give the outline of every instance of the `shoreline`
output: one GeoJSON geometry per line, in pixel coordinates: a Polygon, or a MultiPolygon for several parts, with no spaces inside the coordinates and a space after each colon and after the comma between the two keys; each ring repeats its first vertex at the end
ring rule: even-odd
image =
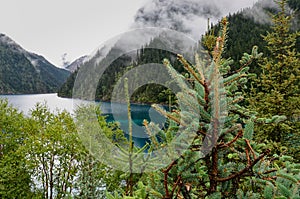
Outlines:
{"type": "MultiPolygon", "coordinates": [[[[65,99],[75,99],[87,101],[101,103],[101,102],[110,103],[117,103],[124,104],[128,103],[126,101],[116,102],[111,102],[110,100],[106,100],[96,99],[94,101],[92,100],[82,99],[69,97],[63,96],[58,96],[58,93],[56,93],[57,95],[57,97],[65,99]]],[[[135,105],[146,105],[151,106],[152,104],[156,104],[161,105],[167,107],[169,107],[169,104],[168,103],[164,103],[148,102],[142,102],[130,101],[130,104],[135,105]]],[[[173,103],[172,106],[174,106],[173,103]]]]}

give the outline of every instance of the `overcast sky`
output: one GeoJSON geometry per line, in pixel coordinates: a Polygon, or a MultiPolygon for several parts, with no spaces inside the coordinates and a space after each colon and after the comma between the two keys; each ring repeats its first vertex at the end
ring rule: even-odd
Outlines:
{"type": "MultiPolygon", "coordinates": [[[[102,43],[115,36],[129,29],[133,21],[137,10],[150,0],[0,0],[0,33],[3,33],[10,37],[27,50],[42,55],[51,62],[57,66],[62,65],[62,54],[67,53],[67,60],[72,61],[80,56],[89,54],[102,43]]],[[[235,9],[240,7],[251,6],[257,0],[234,0],[230,6],[234,5],[235,9]]]]}

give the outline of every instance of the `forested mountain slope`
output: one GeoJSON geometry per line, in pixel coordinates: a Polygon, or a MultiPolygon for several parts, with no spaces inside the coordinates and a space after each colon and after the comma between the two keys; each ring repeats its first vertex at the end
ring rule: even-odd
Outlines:
{"type": "MultiPolygon", "coordinates": [[[[266,44],[263,39],[262,35],[266,35],[271,29],[271,19],[270,14],[279,11],[274,4],[269,4],[269,1],[261,1],[250,8],[245,9],[237,13],[227,15],[229,26],[226,48],[223,56],[234,60],[233,69],[239,68],[238,60],[240,60],[244,51],[249,53],[254,45],[258,46],[259,51],[264,53],[264,56],[268,56],[268,52],[265,48],[266,44]]],[[[162,63],[163,59],[166,58],[171,59],[172,65],[180,72],[184,71],[182,67],[176,60],[176,56],[171,53],[155,49],[151,49],[152,46],[159,46],[160,37],[152,39],[149,43],[142,45],[138,51],[132,56],[125,55],[116,60],[112,64],[107,70],[99,81],[95,98],[101,100],[110,100],[111,94],[115,84],[120,76],[130,69],[127,67],[133,67],[141,64],[152,63],[162,63]]],[[[164,103],[167,101],[165,93],[168,92],[162,87],[158,85],[146,85],[137,90],[132,97],[132,101],[139,102],[160,102],[164,103]],[[165,96],[162,98],[159,96],[165,96]]],[[[59,92],[59,96],[66,97],[72,97],[72,91],[77,72],[74,72],[69,78],[65,84],[61,88],[59,92]]],[[[299,11],[294,12],[294,19],[293,26],[295,31],[300,29],[300,16],[299,11]]],[[[210,25],[211,30],[206,34],[218,34],[221,25],[210,25]]],[[[290,0],[290,8],[296,10],[300,10],[299,1],[297,0],[290,0]]],[[[260,71],[255,62],[252,66],[250,71],[258,74],[260,71]]],[[[298,42],[297,47],[298,51],[300,48],[300,42],[298,42]]],[[[118,50],[115,47],[111,52],[118,50]]],[[[93,63],[91,61],[85,65],[93,63]]]]}
{"type": "Polygon", "coordinates": [[[25,50],[10,38],[4,34],[0,34],[0,94],[21,94],[42,93],[46,93],[57,92],[58,88],[65,82],[70,73],[68,71],[56,67],[49,62],[43,57],[39,55],[29,52],[25,50]]]}

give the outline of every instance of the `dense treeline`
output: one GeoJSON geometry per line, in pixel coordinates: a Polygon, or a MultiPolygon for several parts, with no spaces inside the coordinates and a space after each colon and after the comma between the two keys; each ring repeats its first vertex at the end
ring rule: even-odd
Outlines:
{"type": "Polygon", "coordinates": [[[51,93],[57,92],[61,85],[62,85],[69,75],[69,72],[63,69],[57,68],[50,63],[43,57],[26,51],[16,44],[9,38],[1,33],[0,35],[0,94],[21,94],[44,93],[51,93]]]}
{"type": "MultiPolygon", "coordinates": [[[[89,153],[82,143],[77,133],[76,127],[74,120],[70,113],[63,111],[54,113],[49,111],[48,107],[44,104],[37,104],[28,117],[26,117],[16,109],[8,104],[6,100],[0,99],[0,139],[0,198],[57,198],[103,198],[105,194],[105,190],[113,190],[117,189],[121,180],[119,176],[119,172],[114,173],[110,173],[111,168],[104,165],[95,160],[89,153]]],[[[121,144],[126,142],[122,131],[117,129],[114,124],[107,124],[104,117],[98,115],[99,127],[103,129],[106,137],[116,143],[121,144]]],[[[87,110],[99,113],[99,107],[82,107],[77,109],[77,118],[87,110]]]]}
{"type": "Polygon", "coordinates": [[[272,30],[268,34],[263,37],[267,44],[266,46],[269,53],[258,65],[262,71],[258,78],[253,83],[253,87],[248,99],[251,109],[256,110],[260,117],[267,117],[273,115],[283,115],[287,118],[285,121],[271,125],[266,124],[262,125],[257,128],[257,139],[261,140],[266,139],[271,141],[273,146],[277,146],[277,150],[283,150],[279,148],[285,146],[289,148],[288,153],[293,155],[296,159],[300,160],[300,144],[298,138],[300,135],[300,123],[299,119],[300,113],[300,58],[299,49],[296,48],[297,37],[299,39],[300,33],[298,32],[291,32],[292,26],[292,18],[286,15],[286,9],[283,4],[280,4],[282,10],[272,18],[273,23],[272,30]]]}
{"type": "MultiPolygon", "coordinates": [[[[7,101],[0,99],[0,198],[38,198],[42,199],[65,198],[152,199],[195,198],[236,198],[240,199],[249,198],[287,198],[298,199],[300,194],[300,165],[291,146],[285,147],[286,142],[279,140],[275,145],[268,143],[275,138],[284,138],[284,131],[292,128],[299,133],[299,120],[291,123],[290,119],[299,117],[299,106],[293,106],[299,102],[299,78],[299,54],[294,47],[298,35],[289,33],[289,24],[284,12],[274,16],[274,24],[271,32],[264,37],[272,56],[263,59],[260,65],[263,74],[258,77],[257,94],[250,96],[259,102],[246,107],[243,101],[248,96],[241,92],[254,75],[250,71],[250,64],[263,58],[257,47],[252,48],[251,54],[245,53],[239,62],[240,66],[239,70],[232,70],[232,61],[223,55],[226,43],[228,22],[225,17],[221,22],[220,34],[211,53],[213,60],[207,71],[200,57],[196,55],[196,64],[192,65],[181,55],[176,56],[186,73],[185,77],[177,72],[168,59],[164,59],[163,63],[177,85],[182,89],[177,94],[178,106],[173,106],[171,112],[167,112],[159,106],[152,107],[166,117],[168,125],[162,130],[155,124],[144,121],[144,128],[149,138],[145,146],[138,147],[133,142],[133,132],[129,125],[127,140],[117,123],[107,123],[98,106],[79,106],[73,116],[64,111],[54,113],[49,111],[46,105],[37,104],[28,117],[9,105],[7,101]],[[273,77],[279,75],[283,77],[280,85],[273,77]],[[289,93],[281,93],[282,87],[289,86],[289,93]],[[268,129],[267,133],[262,133],[262,129],[268,129]],[[267,88],[274,85],[274,91],[267,88]],[[278,73],[276,69],[281,69],[283,73],[278,73]],[[272,107],[283,102],[280,107],[272,107]],[[279,101],[274,102],[276,95],[279,101]],[[281,149],[277,150],[277,144],[281,149]]],[[[125,96],[127,104],[128,123],[131,124],[130,99],[128,92],[128,79],[124,79],[125,96]]],[[[286,0],[279,2],[283,11],[286,0]]],[[[293,145],[299,144],[299,137],[295,138],[293,145]]]]}
{"type": "MultiPolygon", "coordinates": [[[[229,27],[225,53],[223,57],[232,58],[233,60],[232,69],[234,70],[238,69],[239,65],[238,61],[242,58],[244,52],[249,52],[255,44],[266,57],[269,53],[266,47],[266,43],[262,36],[271,31],[271,21],[268,23],[261,23],[255,20],[249,13],[254,12],[249,8],[242,11],[228,16],[229,27]]],[[[127,71],[139,65],[150,63],[162,63],[163,58],[168,58],[176,70],[181,73],[185,73],[182,67],[177,60],[175,55],[169,52],[159,49],[151,47],[161,46],[163,50],[163,45],[158,36],[158,38],[153,39],[136,52],[129,55],[124,55],[112,63],[104,73],[98,84],[96,95],[96,99],[106,101],[111,99],[111,96],[114,86],[120,77],[127,71]]],[[[163,97],[165,93],[170,93],[172,100],[170,101],[174,102],[174,96],[170,91],[159,85],[151,84],[139,88],[132,96],[131,100],[136,102],[147,103],[155,102],[158,103],[169,103],[169,97],[163,97]]],[[[72,97],[72,90],[77,73],[75,72],[60,89],[59,96],[66,97],[72,97]]],[[[213,34],[217,35],[220,29],[220,25],[212,25],[211,30],[208,31],[207,35],[213,34]]],[[[261,72],[260,67],[257,67],[257,63],[253,63],[250,71],[257,74],[261,72]]],[[[294,1],[290,0],[290,6],[296,9],[299,9],[298,1],[294,1]]],[[[90,60],[89,64],[85,64],[85,67],[91,67],[95,60],[90,60]]],[[[298,14],[295,15],[296,24],[299,24],[300,19],[298,14]]],[[[298,51],[300,48],[300,42],[295,43],[298,51]]],[[[114,54],[117,49],[113,48],[110,53],[114,54]]],[[[202,37],[201,43],[205,46],[206,45],[202,37]]],[[[296,27],[300,27],[297,25],[293,25],[296,27]]]]}
{"type": "MultiPolygon", "coordinates": [[[[238,65],[239,65],[237,60],[240,60],[243,55],[243,52],[246,52],[254,46],[257,46],[260,51],[267,55],[267,49],[265,48],[266,44],[261,36],[266,34],[270,29],[270,24],[261,24],[246,16],[241,12],[237,12],[239,13],[233,14],[228,16],[229,28],[228,33],[228,37],[226,47],[224,54],[225,57],[229,57],[235,60],[233,69],[238,69],[238,65]]],[[[210,28],[213,29],[206,34],[211,34],[212,30],[216,36],[219,31],[221,26],[217,25],[210,28]]],[[[259,69],[256,67],[251,67],[251,72],[259,73],[259,69]]]]}
{"type": "MultiPolygon", "coordinates": [[[[113,88],[113,86],[116,82],[117,81],[120,74],[124,73],[124,72],[128,66],[132,64],[132,59],[131,57],[127,55],[123,55],[119,56],[116,60],[111,60],[111,59],[115,54],[119,54],[120,50],[116,48],[113,47],[105,58],[99,62],[97,61],[97,57],[102,55],[100,51],[97,52],[95,57],[87,62],[85,63],[83,67],[90,68],[97,68],[99,64],[100,65],[105,65],[107,61],[108,63],[109,61],[109,67],[107,70],[103,71],[101,78],[98,83],[97,87],[96,96],[95,95],[96,100],[101,100],[105,101],[110,99],[113,88]]],[[[60,89],[58,93],[59,96],[64,97],[71,97],[72,95],[72,91],[74,84],[78,71],[78,70],[72,74],[66,82],[60,89]]]]}
{"type": "MultiPolygon", "coordinates": [[[[273,24],[270,32],[263,37],[270,56],[264,58],[257,46],[252,47],[251,53],[243,53],[237,70],[232,59],[225,57],[228,21],[226,18],[222,19],[218,36],[208,35],[204,38],[207,49],[213,46],[210,52],[213,59],[208,68],[196,53],[195,64],[191,64],[181,55],[176,55],[176,63],[164,58],[163,63],[172,77],[172,82],[182,89],[176,94],[178,103],[170,112],[157,105],[151,106],[167,119],[167,125],[161,130],[158,125],[147,121],[143,122],[145,132],[149,135],[148,143],[140,147],[134,144],[130,107],[129,80],[124,78],[124,99],[127,103],[127,112],[129,125],[127,139],[117,123],[107,123],[98,106],[80,106],[73,115],[63,111],[54,113],[49,111],[46,105],[37,104],[28,117],[9,105],[7,101],[0,99],[0,198],[38,198],[42,199],[65,198],[152,199],[199,198],[211,199],[218,198],[250,199],[263,198],[269,199],[278,198],[298,199],[300,194],[299,138],[299,81],[300,55],[295,46],[300,33],[290,33],[291,18],[286,16],[285,10],[286,0],[278,2],[281,11],[273,16],[273,24]],[[261,73],[257,76],[251,72],[252,63],[258,63],[261,73]],[[255,84],[250,93],[241,92],[248,86],[250,81],[255,84]],[[185,75],[178,73],[171,63],[178,64],[183,68],[178,67],[185,75]]],[[[140,59],[146,61],[154,58],[149,58],[140,59]]]]}
{"type": "Polygon", "coordinates": [[[42,93],[47,92],[48,88],[41,80],[38,74],[35,69],[31,64],[26,58],[25,56],[20,54],[16,52],[11,51],[7,46],[0,45],[0,76],[1,74],[0,83],[0,93],[6,94],[21,93],[34,93],[38,91],[42,93]]]}
{"type": "MultiPolygon", "coordinates": [[[[96,93],[95,99],[98,100],[107,101],[111,99],[112,93],[115,85],[119,79],[121,77],[128,71],[133,68],[137,66],[146,64],[157,63],[162,64],[162,60],[166,58],[170,59],[178,71],[183,71],[183,69],[179,62],[176,58],[176,55],[172,53],[165,50],[153,48],[153,46],[157,46],[160,41],[159,38],[155,38],[148,43],[140,49],[135,52],[128,54],[124,54],[116,59],[112,61],[107,69],[103,73],[98,83],[96,93]]],[[[150,85],[146,85],[138,89],[132,96],[131,100],[134,102],[138,102],[151,103],[155,102],[160,103],[168,103],[169,96],[165,97],[165,93],[167,92],[174,97],[170,91],[166,91],[166,89],[159,85],[152,84],[150,85]]],[[[64,85],[60,89],[58,95],[62,97],[71,97],[74,84],[78,71],[75,71],[68,79],[64,85]]],[[[95,63],[94,59],[89,60],[83,67],[89,68],[97,68],[99,65],[104,64],[115,54],[120,53],[120,50],[116,48],[112,48],[108,54],[100,63],[95,63]]],[[[138,83],[138,79],[143,77],[136,73],[137,81],[138,83]]],[[[95,57],[97,60],[97,54],[95,57]]]]}

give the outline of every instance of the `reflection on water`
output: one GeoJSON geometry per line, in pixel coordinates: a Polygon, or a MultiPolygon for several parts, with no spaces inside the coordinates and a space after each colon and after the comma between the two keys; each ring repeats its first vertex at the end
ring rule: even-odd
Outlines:
{"type": "Polygon", "coordinates": [[[0,95],[0,98],[7,98],[9,103],[20,110],[21,111],[26,115],[29,115],[30,111],[34,108],[37,103],[46,103],[51,111],[62,110],[66,110],[71,113],[73,113],[73,99],[62,98],[58,97],[56,93],[52,93],[54,94],[41,94],[21,95],[0,95]]]}
{"type": "MultiPolygon", "coordinates": [[[[10,104],[17,108],[21,111],[26,115],[30,115],[30,110],[34,108],[37,103],[46,103],[51,111],[65,110],[73,114],[77,106],[82,104],[93,103],[81,100],[62,98],[58,97],[56,93],[52,94],[43,94],[21,95],[0,95],[0,98],[7,98],[10,104]]],[[[155,111],[151,106],[147,105],[131,104],[131,112],[133,123],[133,139],[136,145],[141,146],[145,144],[148,140],[148,136],[145,132],[143,125],[144,120],[155,122],[157,124],[162,128],[165,123],[165,118],[155,111]]],[[[118,121],[120,124],[122,129],[128,138],[128,127],[127,112],[127,108],[126,104],[113,103],[107,102],[101,102],[101,108],[103,115],[107,116],[107,122],[118,121]]]]}

